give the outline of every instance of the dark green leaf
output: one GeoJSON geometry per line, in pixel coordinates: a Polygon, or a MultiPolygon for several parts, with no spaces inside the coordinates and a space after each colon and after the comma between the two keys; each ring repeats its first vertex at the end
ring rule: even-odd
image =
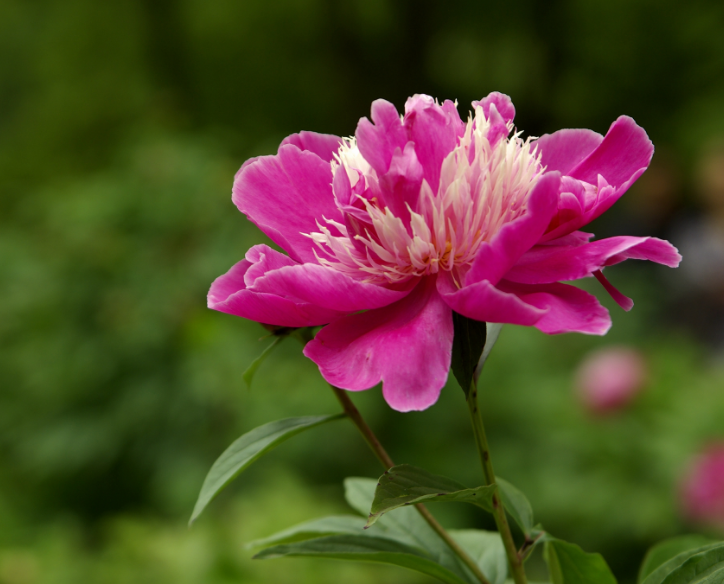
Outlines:
{"type": "MultiPolygon", "coordinates": [[[[655,569],[643,580],[643,584],[671,584],[671,582],[684,582],[683,578],[685,574],[690,573],[698,566],[702,567],[719,557],[724,549],[724,544],[720,542],[715,543],[682,552],[671,559],[665,562],[655,569]],[[699,562],[703,559],[706,555],[703,565],[699,566],[699,562]],[[686,569],[682,572],[678,571],[686,565],[686,569]],[[716,552],[711,556],[707,556],[710,552],[716,552]]],[[[724,580],[724,574],[719,573],[723,582],[724,580]]]]}
{"type": "Polygon", "coordinates": [[[606,562],[600,554],[584,552],[579,546],[548,536],[544,550],[544,556],[547,563],[552,584],[616,584],[616,580],[606,562]]]}
{"type": "Polygon", "coordinates": [[[448,478],[432,474],[425,470],[411,465],[403,464],[392,468],[380,477],[372,504],[367,526],[374,524],[381,515],[399,507],[424,502],[464,502],[474,504],[488,511],[492,511],[492,497],[496,490],[495,486],[486,486],[470,489],[448,478]]]}
{"type": "Polygon", "coordinates": [[[451,367],[454,375],[467,397],[473,382],[475,371],[485,346],[486,338],[486,323],[468,318],[453,311],[453,319],[454,331],[451,367]]]}
{"type": "Polygon", "coordinates": [[[710,544],[715,543],[711,539],[699,534],[691,534],[674,537],[658,543],[650,548],[645,556],[640,569],[637,582],[641,583],[645,579],[655,570],[660,566],[682,553],[688,551],[697,549],[710,544]]]}
{"type": "Polygon", "coordinates": [[[698,553],[690,557],[678,567],[671,572],[663,581],[664,584],[689,584],[695,582],[698,584],[721,584],[724,580],[724,542],[717,545],[711,546],[707,546],[698,553]]]}
{"type": "Polygon", "coordinates": [[[346,560],[384,563],[396,565],[429,575],[449,584],[469,584],[469,582],[439,564],[423,551],[417,548],[386,538],[367,535],[338,535],[276,546],[263,550],[254,557],[258,559],[264,559],[288,556],[307,556],[346,560]]]}
{"type": "Polygon", "coordinates": [[[242,378],[250,390],[252,381],[252,380],[257,370],[262,363],[272,351],[286,336],[276,336],[271,344],[267,347],[264,350],[249,366],[242,375],[242,378]]]}
{"type": "Polygon", "coordinates": [[[345,413],[328,416],[309,416],[283,419],[260,426],[243,435],[230,445],[215,462],[207,475],[203,484],[189,523],[190,524],[198,517],[212,499],[239,474],[264,454],[292,436],[306,430],[325,423],[345,417],[345,413]]]}
{"type": "Polygon", "coordinates": [[[504,584],[508,571],[508,563],[502,539],[497,532],[491,532],[480,530],[471,529],[467,530],[448,530],[448,532],[478,565],[491,584],[504,584]]]}
{"type": "Polygon", "coordinates": [[[364,534],[365,520],[358,516],[332,516],[311,520],[284,530],[265,538],[252,541],[244,545],[247,549],[267,547],[269,546],[290,543],[327,536],[347,534],[354,535],[364,534]]]}
{"type": "Polygon", "coordinates": [[[530,534],[533,525],[533,511],[530,503],[524,494],[518,489],[508,482],[497,476],[496,481],[499,487],[501,498],[506,510],[519,526],[526,535],[530,534]]]}

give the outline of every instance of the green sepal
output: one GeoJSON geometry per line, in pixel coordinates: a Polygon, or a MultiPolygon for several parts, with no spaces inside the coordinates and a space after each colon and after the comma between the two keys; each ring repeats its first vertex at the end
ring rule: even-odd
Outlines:
{"type": "Polygon", "coordinates": [[[477,365],[485,347],[487,335],[486,323],[468,318],[458,313],[453,311],[453,321],[454,331],[451,366],[454,375],[467,397],[472,386],[477,365]]]}

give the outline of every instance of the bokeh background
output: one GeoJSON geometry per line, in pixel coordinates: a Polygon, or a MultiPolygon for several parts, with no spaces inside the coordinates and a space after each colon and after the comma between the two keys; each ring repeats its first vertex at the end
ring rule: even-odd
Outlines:
{"type": "MultiPolygon", "coordinates": [[[[719,0],[526,0],[520,2],[399,0],[1,0],[0,5],[0,584],[430,583],[398,568],[296,560],[252,561],[243,544],[305,519],[346,511],[340,480],[349,475],[377,477],[379,468],[350,424],[341,421],[299,436],[257,463],[217,500],[191,530],[185,526],[205,473],[230,441],[259,424],[286,416],[332,413],[339,407],[313,365],[289,339],[262,365],[250,391],[240,375],[270,341],[258,325],[206,309],[205,295],[211,281],[240,259],[251,244],[267,241],[231,204],[230,189],[235,170],[250,156],[273,153],[283,136],[304,129],[349,136],[374,99],[384,97],[402,108],[406,97],[419,92],[458,100],[464,117],[470,102],[496,90],[511,94],[518,111],[516,124],[533,136],[565,127],[588,127],[603,133],[619,114],[632,115],[657,146],[652,166],[629,193],[591,229],[598,235],[655,235],[672,240],[686,258],[678,271],[632,261],[606,271],[613,283],[637,302],[626,314],[589,282],[612,311],[614,326],[608,337],[546,336],[533,329],[505,327],[484,375],[483,406],[497,471],[526,491],[542,524],[556,535],[603,553],[622,583],[632,583],[645,549],[660,538],[692,531],[723,535],[689,514],[682,494],[698,453],[724,439],[724,6],[719,0]],[[637,352],[647,371],[639,392],[605,412],[581,396],[579,367],[591,352],[622,345],[637,352]]],[[[394,457],[472,485],[481,482],[462,393],[452,378],[437,404],[424,413],[398,414],[385,406],[378,387],[353,397],[394,457]]],[[[450,504],[435,511],[451,527],[492,527],[488,517],[450,504]]],[[[530,573],[544,579],[540,559],[533,558],[530,573]]]]}

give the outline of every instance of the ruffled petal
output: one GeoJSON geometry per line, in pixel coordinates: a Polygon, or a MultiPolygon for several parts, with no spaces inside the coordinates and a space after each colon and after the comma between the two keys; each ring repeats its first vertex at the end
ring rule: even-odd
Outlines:
{"type": "Polygon", "coordinates": [[[560,177],[559,172],[545,173],[540,179],[529,196],[526,213],[519,218],[503,226],[489,243],[483,244],[465,278],[465,286],[481,281],[487,281],[493,284],[500,280],[522,255],[537,243],[545,231],[556,209],[560,177]]]}
{"type": "Polygon", "coordinates": [[[306,131],[303,131],[296,134],[292,134],[283,140],[280,146],[291,144],[303,151],[309,151],[316,154],[325,161],[330,162],[332,161],[342,142],[341,138],[337,136],[306,131]]]}
{"type": "MultiPolygon", "coordinates": [[[[490,117],[490,111],[491,105],[494,105],[497,111],[503,119],[505,123],[511,122],[515,116],[515,108],[509,96],[498,92],[492,92],[480,101],[473,101],[472,104],[474,108],[479,106],[483,108],[483,111],[486,118],[490,117]]],[[[559,169],[551,169],[555,170],[559,169]]]]}
{"type": "Polygon", "coordinates": [[[574,246],[543,245],[534,247],[524,254],[505,276],[506,280],[527,284],[550,283],[565,280],[574,280],[592,275],[595,271],[628,259],[649,260],[672,267],[677,267],[681,259],[675,247],[668,242],[657,238],[643,237],[619,236],[574,246]]]}
{"type": "Polygon", "coordinates": [[[437,192],[443,160],[455,147],[459,138],[464,134],[465,126],[452,102],[446,101],[441,107],[428,95],[415,95],[407,100],[405,107],[404,126],[410,141],[414,142],[415,151],[423,169],[424,177],[434,192],[437,192]]]}
{"type": "Polygon", "coordinates": [[[452,310],[469,318],[486,322],[516,324],[526,326],[534,326],[546,312],[533,305],[527,303],[514,294],[504,292],[485,280],[471,284],[459,289],[455,286],[449,274],[445,273],[438,276],[437,284],[438,290],[443,300],[452,310]]]}
{"type": "Polygon", "coordinates": [[[387,307],[341,318],[322,329],[304,349],[304,354],[317,364],[323,377],[332,385],[355,391],[367,389],[382,381],[384,398],[392,408],[401,411],[422,410],[434,404],[446,382],[451,361],[453,333],[452,314],[435,290],[434,278],[426,278],[405,298],[387,307]]]}
{"type": "Polygon", "coordinates": [[[593,152],[603,141],[603,136],[591,130],[585,129],[563,129],[551,134],[546,134],[532,142],[532,147],[537,149],[541,156],[541,162],[549,171],[558,170],[562,175],[566,175],[593,152]]]}
{"type": "Polygon", "coordinates": [[[250,164],[244,166],[235,179],[231,198],[238,208],[269,237],[296,261],[317,263],[312,240],[303,234],[319,231],[317,221],[328,219],[343,222],[342,214],[335,205],[331,184],[333,178],[330,164],[311,151],[303,151],[293,144],[287,144],[280,147],[277,155],[258,157],[250,164]]]}
{"type": "Polygon", "coordinates": [[[245,259],[237,263],[225,274],[216,279],[212,284],[207,297],[208,308],[267,324],[288,327],[298,327],[324,325],[345,313],[318,306],[314,303],[288,299],[272,293],[260,293],[250,289],[256,282],[264,279],[264,273],[272,273],[281,267],[287,266],[292,260],[264,245],[258,245],[250,249],[245,259]]]}
{"type": "Polygon", "coordinates": [[[388,170],[394,153],[396,149],[403,150],[408,140],[406,131],[403,127],[400,117],[394,105],[386,100],[378,99],[372,103],[371,111],[372,123],[366,118],[360,119],[355,134],[358,148],[364,158],[379,175],[385,174],[388,170]]]}
{"type": "Polygon", "coordinates": [[[271,271],[254,282],[253,291],[274,294],[296,302],[311,303],[324,308],[342,312],[353,312],[374,309],[386,306],[403,298],[410,291],[391,290],[378,285],[357,281],[342,273],[331,268],[314,264],[299,264],[271,271]]]}
{"type": "Polygon", "coordinates": [[[528,285],[509,282],[504,280],[497,285],[501,290],[517,296],[521,301],[545,311],[543,315],[533,326],[548,334],[556,334],[568,332],[578,332],[587,334],[604,335],[610,329],[611,321],[609,313],[594,296],[574,286],[559,283],[535,285],[528,285]]]}

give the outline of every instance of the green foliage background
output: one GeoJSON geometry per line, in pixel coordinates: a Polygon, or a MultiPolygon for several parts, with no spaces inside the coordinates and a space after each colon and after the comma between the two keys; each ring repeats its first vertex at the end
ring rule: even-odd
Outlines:
{"type": "MultiPolygon", "coordinates": [[[[336,412],[337,404],[313,365],[289,339],[262,366],[249,392],[240,377],[268,341],[258,325],[205,309],[205,294],[211,282],[264,238],[229,202],[233,172],[250,156],[272,153],[283,136],[303,129],[349,135],[374,98],[385,97],[400,107],[416,91],[458,100],[463,116],[470,101],[497,89],[513,96],[519,128],[536,135],[565,127],[590,127],[602,133],[619,114],[630,114],[647,130],[664,162],[677,168],[678,209],[692,205],[693,171],[703,143],[724,133],[724,4],[713,0],[559,0],[511,3],[366,0],[129,0],[115,3],[86,0],[4,0],[0,5],[0,541],[0,584],[69,583],[229,583],[424,582],[419,576],[395,569],[297,560],[253,563],[241,544],[307,518],[343,511],[342,477],[379,475],[376,464],[350,426],[342,421],[297,437],[254,466],[189,530],[184,526],[206,472],[217,455],[237,436],[261,423],[287,416],[336,412]]],[[[671,319],[676,273],[636,263],[612,269],[610,277],[638,303],[629,315],[611,306],[615,326],[607,338],[547,337],[534,330],[505,327],[484,375],[482,399],[497,471],[528,493],[540,521],[558,536],[603,553],[622,582],[632,581],[645,549],[658,539],[695,528],[682,521],[676,491],[692,455],[709,440],[724,437],[724,374],[705,347],[671,319]],[[619,342],[640,347],[651,363],[650,385],[630,409],[612,416],[594,419],[572,392],[572,372],[588,350],[619,342]]],[[[462,393],[451,378],[438,404],[423,413],[399,414],[385,406],[378,388],[353,396],[394,457],[475,486],[480,480],[462,393]]],[[[454,527],[492,527],[488,518],[464,508],[442,505],[439,516],[454,527]]],[[[624,201],[593,229],[599,235],[624,234],[622,226],[635,225],[624,201]]],[[[625,197],[635,201],[647,177],[625,197]]]]}

